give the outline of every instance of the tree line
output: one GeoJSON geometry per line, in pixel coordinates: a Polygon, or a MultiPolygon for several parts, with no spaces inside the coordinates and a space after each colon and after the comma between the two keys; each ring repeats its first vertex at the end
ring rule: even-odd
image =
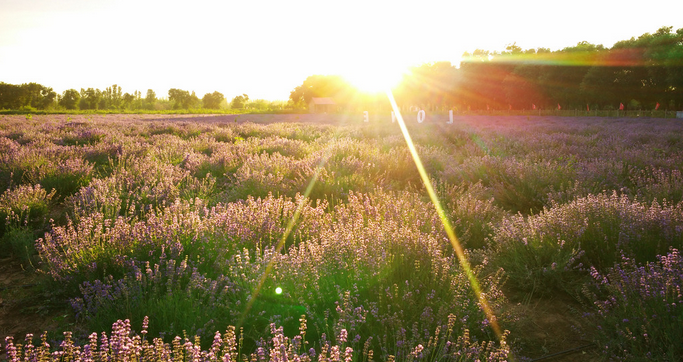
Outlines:
{"type": "MultiPolygon", "coordinates": [[[[426,109],[492,110],[503,109],[554,109],[560,106],[564,109],[616,109],[623,104],[626,109],[652,109],[683,110],[683,28],[674,32],[672,27],[662,27],[652,34],[648,33],[618,42],[610,48],[585,42],[556,51],[542,48],[524,50],[515,44],[508,45],[504,51],[494,52],[482,50],[466,53],[458,66],[445,62],[429,63],[410,68],[393,91],[398,104],[426,109]]],[[[235,96],[229,103],[221,92],[206,93],[201,99],[193,92],[173,88],[168,91],[168,98],[159,98],[151,88],[142,97],[142,92],[122,93],[121,87],[115,84],[102,91],[94,88],[69,89],[58,95],[52,88],[35,83],[16,85],[0,82],[0,109],[15,110],[88,110],[155,111],[186,109],[245,109],[268,110],[288,108],[305,110],[313,97],[332,97],[341,109],[373,109],[390,107],[384,94],[369,94],[358,91],[342,77],[337,75],[312,75],[292,90],[287,104],[262,100],[252,100],[245,94],[235,96]]]]}
{"type": "Polygon", "coordinates": [[[49,87],[36,83],[28,83],[17,85],[0,82],[0,109],[32,111],[37,110],[88,110],[151,111],[205,109],[246,109],[265,110],[282,106],[277,102],[271,102],[264,100],[250,100],[247,94],[236,95],[230,102],[219,92],[207,93],[200,99],[194,92],[173,88],[169,89],[167,98],[158,98],[156,94],[152,89],[148,89],[144,97],[141,92],[136,90],[132,93],[122,93],[121,87],[115,84],[103,90],[93,88],[69,89],[59,94],[49,87]]]}
{"type": "MultiPolygon", "coordinates": [[[[462,110],[531,109],[616,109],[623,104],[626,109],[654,109],[683,110],[683,28],[673,32],[673,27],[663,27],[652,34],[646,33],[636,38],[620,41],[610,48],[585,42],[557,51],[541,48],[524,50],[515,44],[508,45],[503,52],[476,50],[471,54],[465,53],[458,67],[448,62],[436,62],[413,67],[393,90],[394,96],[399,104],[416,106],[425,109],[458,109],[462,110]]],[[[371,94],[360,94],[340,76],[313,75],[290,93],[290,103],[304,109],[313,97],[332,97],[341,106],[364,108],[388,107],[386,96],[371,94]]]]}

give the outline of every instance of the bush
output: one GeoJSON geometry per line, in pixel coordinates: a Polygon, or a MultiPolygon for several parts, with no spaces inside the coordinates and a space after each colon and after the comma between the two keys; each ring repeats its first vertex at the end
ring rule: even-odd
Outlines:
{"type": "Polygon", "coordinates": [[[492,246],[492,264],[506,271],[511,285],[524,291],[539,290],[548,292],[564,288],[572,289],[581,284],[582,275],[586,277],[589,266],[602,272],[619,260],[622,252],[640,262],[652,261],[671,247],[683,248],[683,205],[672,206],[655,202],[649,205],[615,193],[609,194],[589,195],[563,205],[555,205],[539,214],[525,218],[519,215],[504,219],[501,225],[495,228],[492,246]]]}
{"type": "Polygon", "coordinates": [[[630,361],[639,360],[646,361],[680,361],[683,357],[683,330],[680,325],[683,321],[683,259],[678,249],[672,249],[665,255],[659,256],[657,261],[641,265],[631,258],[625,257],[618,264],[602,273],[592,267],[591,272],[594,282],[591,286],[586,288],[585,293],[596,310],[587,316],[587,320],[596,330],[595,341],[604,356],[617,360],[630,361]]]}
{"type": "MultiPolygon", "coordinates": [[[[150,319],[145,317],[141,324],[141,331],[137,334],[132,328],[130,320],[118,320],[112,324],[111,333],[102,332],[100,337],[96,332],[89,335],[88,342],[80,346],[75,343],[72,332],[64,332],[64,339],[55,350],[51,348],[46,333],[42,335],[40,343],[34,346],[33,334],[26,335],[24,344],[15,344],[13,337],[6,337],[4,348],[9,361],[36,360],[63,360],[77,362],[93,361],[98,362],[113,360],[119,361],[138,360],[142,358],[146,361],[173,361],[178,362],[191,360],[206,361],[236,361],[242,356],[250,360],[263,362],[292,361],[310,362],[314,360],[335,362],[346,361],[373,362],[374,352],[363,340],[348,340],[347,330],[343,330],[338,334],[322,341],[313,348],[306,339],[306,320],[302,317],[299,333],[292,338],[285,336],[283,328],[270,324],[268,341],[262,341],[258,347],[251,349],[244,348],[242,344],[242,331],[238,332],[234,326],[228,326],[224,334],[216,330],[209,346],[207,339],[203,341],[208,348],[202,349],[202,339],[197,336],[191,339],[184,333],[184,338],[176,335],[170,344],[160,337],[148,339],[150,319]]],[[[403,356],[387,356],[388,361],[410,362],[424,359],[453,362],[479,360],[484,360],[493,362],[506,361],[511,357],[510,349],[504,337],[499,344],[472,340],[467,331],[460,335],[454,333],[450,324],[445,331],[427,345],[420,344],[405,346],[410,353],[403,356]]]]}
{"type": "Polygon", "coordinates": [[[45,226],[51,200],[55,194],[54,190],[48,193],[41,185],[21,185],[15,188],[6,190],[0,197],[0,237],[2,237],[7,230],[14,228],[22,228],[26,227],[30,230],[40,230],[45,226]]]}

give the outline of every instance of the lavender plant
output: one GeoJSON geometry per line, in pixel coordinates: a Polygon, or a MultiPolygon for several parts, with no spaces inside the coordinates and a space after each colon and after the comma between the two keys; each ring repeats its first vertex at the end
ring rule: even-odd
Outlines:
{"type": "Polygon", "coordinates": [[[596,330],[595,340],[601,352],[612,360],[632,361],[636,360],[675,361],[683,358],[683,332],[680,327],[683,320],[683,260],[678,249],[672,249],[665,255],[659,256],[657,261],[642,264],[626,256],[618,263],[604,272],[591,268],[593,283],[585,288],[584,292],[594,306],[594,311],[586,316],[596,330]]]}
{"type": "MultiPolygon", "coordinates": [[[[39,345],[34,345],[34,335],[27,334],[24,343],[16,343],[12,337],[7,337],[0,351],[4,349],[8,362],[30,361],[57,361],[86,362],[143,360],[148,361],[236,361],[243,360],[269,362],[296,361],[309,362],[315,360],[329,362],[375,361],[373,350],[366,347],[354,349],[350,347],[343,330],[339,335],[336,343],[329,341],[317,348],[306,348],[305,340],[306,330],[302,329],[299,334],[292,338],[285,336],[283,329],[272,324],[270,328],[270,337],[251,352],[242,348],[242,334],[233,326],[228,326],[223,334],[216,330],[209,348],[202,349],[201,338],[197,336],[193,338],[175,336],[170,343],[159,337],[148,339],[150,320],[145,316],[139,334],[134,331],[129,320],[119,320],[113,323],[109,335],[105,332],[89,334],[87,343],[77,344],[71,332],[65,332],[63,340],[56,349],[48,343],[47,334],[42,334],[39,345]]],[[[456,362],[477,360],[498,361],[507,361],[510,356],[510,349],[504,339],[498,344],[473,341],[467,332],[456,337],[450,327],[426,345],[419,344],[411,347],[411,353],[402,359],[391,355],[387,357],[388,361],[413,361],[422,359],[452,361],[456,362]]]]}
{"type": "MultiPolygon", "coordinates": [[[[183,353],[184,339],[147,341],[149,349],[127,345],[145,359],[236,357],[234,330],[226,355],[209,345],[215,330],[243,319],[242,343],[255,351],[248,359],[303,359],[401,360],[503,358],[510,348],[495,344],[489,322],[456,259],[398,128],[386,124],[342,125],[228,123],[151,115],[34,116],[32,120],[4,121],[0,125],[0,180],[4,209],[20,233],[10,238],[28,247],[36,237],[42,272],[50,276],[63,297],[71,299],[83,327],[102,330],[124,316],[137,323],[148,314],[156,326],[144,334],[200,334],[205,344],[192,342],[183,353]],[[286,337],[278,326],[293,333],[304,319],[307,333],[286,337]],[[315,179],[308,199],[298,195],[315,179]],[[298,209],[300,213],[290,233],[285,232],[298,209]],[[45,219],[55,218],[45,234],[45,219]]],[[[510,291],[555,290],[560,285],[576,290],[589,277],[592,266],[602,276],[625,256],[637,263],[653,262],[671,246],[681,248],[680,171],[683,167],[683,126],[669,121],[465,117],[455,125],[408,125],[417,149],[460,240],[476,267],[473,271],[503,328],[515,319],[501,313],[507,300],[500,290],[504,279],[510,291]]],[[[76,344],[66,341],[59,358],[75,355],[76,344]]],[[[616,289],[603,288],[595,300],[609,300],[616,289]]],[[[86,355],[93,359],[115,356],[106,341],[105,354],[86,355]]]]}
{"type": "Polygon", "coordinates": [[[34,245],[36,231],[43,230],[46,224],[51,200],[55,194],[54,190],[49,193],[39,185],[21,185],[13,189],[9,189],[0,195],[0,245],[7,246],[25,262],[30,261],[36,253],[34,245]]]}
{"type": "Polygon", "coordinates": [[[521,290],[549,291],[560,286],[580,287],[581,275],[587,276],[588,267],[603,271],[618,261],[622,252],[640,262],[651,261],[671,247],[680,248],[683,244],[683,209],[681,204],[674,206],[655,202],[647,204],[613,192],[609,194],[589,195],[564,205],[557,205],[538,214],[527,218],[516,216],[504,219],[502,223],[495,228],[492,246],[493,264],[506,270],[510,283],[521,290]]]}

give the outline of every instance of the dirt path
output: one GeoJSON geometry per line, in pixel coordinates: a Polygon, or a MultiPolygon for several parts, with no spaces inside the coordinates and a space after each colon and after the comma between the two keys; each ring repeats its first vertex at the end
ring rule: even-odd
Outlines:
{"type": "MultiPolygon", "coordinates": [[[[37,338],[45,331],[53,332],[61,328],[68,328],[74,325],[71,315],[63,302],[57,302],[51,295],[50,291],[44,290],[38,283],[40,277],[32,267],[24,265],[14,257],[5,256],[0,259],[0,344],[5,345],[5,337],[13,336],[16,342],[23,342],[26,334],[31,333],[37,338]]],[[[0,360],[4,359],[4,351],[0,349],[0,360]]]]}
{"type": "Polygon", "coordinates": [[[579,314],[581,306],[569,297],[554,296],[541,299],[537,299],[514,305],[510,305],[513,314],[519,318],[516,333],[512,338],[513,348],[515,344],[514,338],[518,338],[525,355],[533,360],[557,362],[586,361],[591,362],[600,360],[597,350],[589,340],[589,336],[582,335],[585,322],[579,314]]]}

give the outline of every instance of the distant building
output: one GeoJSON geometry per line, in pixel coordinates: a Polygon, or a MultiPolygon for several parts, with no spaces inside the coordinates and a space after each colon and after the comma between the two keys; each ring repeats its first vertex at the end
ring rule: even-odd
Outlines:
{"type": "Polygon", "coordinates": [[[323,98],[315,98],[314,96],[308,104],[310,113],[324,113],[333,112],[336,108],[336,104],[332,98],[325,97],[323,98]]]}

